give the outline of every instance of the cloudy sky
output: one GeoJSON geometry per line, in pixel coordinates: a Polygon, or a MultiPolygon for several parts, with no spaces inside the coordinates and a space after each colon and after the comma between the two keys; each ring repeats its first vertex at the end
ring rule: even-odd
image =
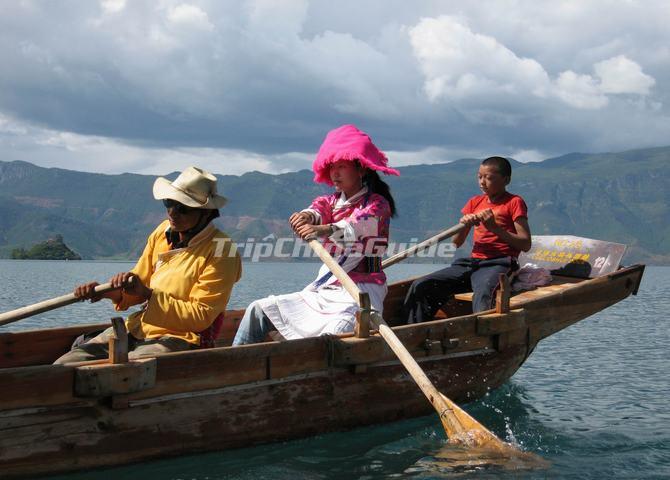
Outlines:
{"type": "Polygon", "coordinates": [[[548,1],[526,0],[464,2],[460,1],[380,0],[361,1],[241,0],[7,0],[0,3],[0,160],[25,160],[40,165],[108,173],[132,172],[162,174],[195,164],[219,173],[239,174],[252,169],[272,173],[308,168],[327,130],[350,122],[367,131],[395,165],[441,162],[500,154],[528,162],[570,152],[603,152],[670,144],[670,1],[548,1]]]}

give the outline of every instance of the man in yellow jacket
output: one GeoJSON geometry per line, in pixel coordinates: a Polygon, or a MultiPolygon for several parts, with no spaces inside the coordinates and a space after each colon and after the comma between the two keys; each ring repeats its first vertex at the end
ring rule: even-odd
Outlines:
{"type": "MultiPolygon", "coordinates": [[[[131,271],[117,274],[110,281],[118,290],[99,296],[93,292],[96,282],[76,286],[75,296],[93,301],[106,297],[113,302],[117,311],[123,311],[133,305],[142,304],[142,308],[128,317],[126,323],[129,334],[129,357],[134,358],[197,348],[201,342],[199,333],[209,328],[218,315],[225,311],[233,286],[241,278],[241,261],[235,245],[227,235],[217,229],[212,222],[219,214],[218,210],[226,203],[226,198],[217,194],[215,176],[195,167],[189,167],[173,182],[159,177],[154,184],[153,193],[156,200],[162,200],[167,210],[167,218],[150,235],[142,256],[131,271]]],[[[108,343],[113,331],[109,328],[90,340],[74,348],[54,362],[60,364],[106,358],[108,354],[108,343]]]]}

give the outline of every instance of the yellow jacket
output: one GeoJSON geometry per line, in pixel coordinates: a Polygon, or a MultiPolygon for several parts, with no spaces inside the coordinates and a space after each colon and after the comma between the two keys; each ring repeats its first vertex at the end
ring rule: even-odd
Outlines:
{"type": "MultiPolygon", "coordinates": [[[[129,333],[139,339],[150,339],[165,336],[177,337],[194,344],[199,344],[199,332],[210,326],[219,313],[225,311],[234,283],[241,278],[241,261],[235,245],[230,238],[211,223],[191,239],[187,247],[170,250],[165,233],[170,223],[166,220],[155,229],[149,237],[142,256],[132,270],[144,284],[154,291],[143,310],[130,314],[126,322],[129,333]]],[[[116,305],[116,310],[121,311],[142,302],[141,298],[123,293],[120,301],[116,305]]]]}

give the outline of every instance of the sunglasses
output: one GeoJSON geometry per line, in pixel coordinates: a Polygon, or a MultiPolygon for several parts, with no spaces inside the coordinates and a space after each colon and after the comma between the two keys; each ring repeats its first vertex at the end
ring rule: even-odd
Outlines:
{"type": "Polygon", "coordinates": [[[181,203],[171,199],[162,199],[163,204],[166,209],[173,209],[177,212],[181,214],[186,214],[191,212],[196,209],[192,207],[187,206],[181,203]]]}

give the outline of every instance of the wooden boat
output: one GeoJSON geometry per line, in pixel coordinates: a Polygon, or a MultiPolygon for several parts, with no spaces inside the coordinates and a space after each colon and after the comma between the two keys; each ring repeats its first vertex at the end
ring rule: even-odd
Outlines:
{"type": "MultiPolygon", "coordinates": [[[[124,363],[90,362],[74,365],[52,365],[48,364],[67,350],[77,336],[106,326],[90,325],[0,334],[0,472],[3,479],[115,465],[189,453],[245,447],[429,414],[433,409],[379,336],[342,335],[228,347],[243,311],[228,311],[220,347],[176,353],[124,363]]],[[[385,318],[440,391],[460,403],[474,400],[507,381],[523,364],[540,340],[638,292],[645,265],[637,265],[592,278],[553,275],[552,284],[513,296],[507,306],[499,303],[496,310],[472,314],[470,295],[462,293],[446,306],[435,321],[403,326],[398,312],[411,279],[390,285],[385,305],[385,318]]]]}

